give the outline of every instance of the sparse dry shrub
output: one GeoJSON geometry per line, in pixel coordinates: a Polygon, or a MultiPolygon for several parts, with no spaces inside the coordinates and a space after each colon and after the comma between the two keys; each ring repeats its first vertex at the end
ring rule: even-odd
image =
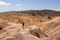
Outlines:
{"type": "Polygon", "coordinates": [[[39,38],[40,38],[40,36],[38,32],[35,31],[37,30],[30,30],[30,33],[35,36],[39,38]]]}
{"type": "Polygon", "coordinates": [[[13,38],[8,38],[5,40],[16,40],[13,38]]]}
{"type": "Polygon", "coordinates": [[[4,28],[0,27],[0,31],[1,30],[4,28]]]}
{"type": "Polygon", "coordinates": [[[46,17],[49,19],[52,19],[52,17],[50,16],[46,17]]]}

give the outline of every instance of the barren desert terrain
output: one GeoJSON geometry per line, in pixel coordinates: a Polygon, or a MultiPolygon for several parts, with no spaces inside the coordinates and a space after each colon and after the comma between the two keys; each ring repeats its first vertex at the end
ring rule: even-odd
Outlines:
{"type": "Polygon", "coordinates": [[[28,10],[24,11],[16,11],[2,12],[0,14],[0,40],[60,40],[60,11],[48,10],[28,10]]]}

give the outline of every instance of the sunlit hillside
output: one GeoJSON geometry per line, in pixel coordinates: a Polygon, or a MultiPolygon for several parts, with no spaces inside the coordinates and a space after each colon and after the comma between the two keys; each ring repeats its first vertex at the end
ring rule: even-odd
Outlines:
{"type": "Polygon", "coordinates": [[[0,14],[0,40],[29,40],[27,39],[31,40],[60,40],[60,11],[48,10],[27,10],[25,11],[16,11],[2,12],[0,14]],[[32,38],[33,38],[34,39],[32,39],[32,38]]]}

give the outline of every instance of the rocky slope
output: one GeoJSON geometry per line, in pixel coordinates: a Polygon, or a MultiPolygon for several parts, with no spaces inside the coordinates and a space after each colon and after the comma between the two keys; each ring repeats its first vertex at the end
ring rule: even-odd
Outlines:
{"type": "Polygon", "coordinates": [[[59,11],[43,10],[41,11],[36,10],[38,11],[29,10],[31,11],[26,11],[22,12],[24,11],[18,12],[5,12],[0,14],[0,40],[60,40],[60,15],[59,17],[60,13],[59,11]],[[43,16],[41,16],[42,13],[43,16]],[[43,12],[44,12],[44,13],[43,14],[43,12]],[[34,13],[35,13],[35,14],[34,15],[34,13]],[[38,13],[39,13],[39,14],[38,15],[38,13]],[[46,14],[45,15],[45,13],[46,13],[46,14]],[[49,13],[49,14],[48,15],[48,13],[49,13]]]}

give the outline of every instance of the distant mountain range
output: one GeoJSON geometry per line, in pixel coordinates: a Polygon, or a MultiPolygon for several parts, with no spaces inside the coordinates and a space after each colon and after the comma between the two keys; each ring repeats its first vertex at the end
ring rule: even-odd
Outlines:
{"type": "Polygon", "coordinates": [[[34,16],[38,15],[39,16],[60,16],[60,11],[48,10],[28,10],[24,11],[13,11],[3,12],[6,13],[21,13],[28,14],[34,16]]]}

